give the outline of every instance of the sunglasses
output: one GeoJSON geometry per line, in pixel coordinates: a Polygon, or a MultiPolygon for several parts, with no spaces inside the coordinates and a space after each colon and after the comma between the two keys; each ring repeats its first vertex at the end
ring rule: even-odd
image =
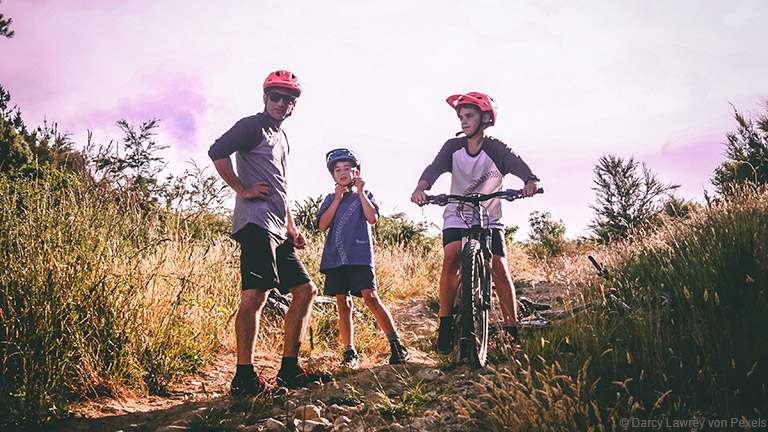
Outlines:
{"type": "Polygon", "coordinates": [[[291,95],[287,94],[283,94],[275,92],[270,92],[272,93],[268,93],[268,98],[273,102],[277,103],[282,99],[286,105],[294,105],[297,98],[291,95]]]}

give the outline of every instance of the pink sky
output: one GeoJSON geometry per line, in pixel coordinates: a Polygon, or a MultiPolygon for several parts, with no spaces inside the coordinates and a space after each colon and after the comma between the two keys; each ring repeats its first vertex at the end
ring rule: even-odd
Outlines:
{"type": "MultiPolygon", "coordinates": [[[[187,160],[210,164],[205,153],[212,142],[241,117],[261,111],[260,85],[268,71],[287,67],[302,78],[305,90],[293,116],[283,124],[292,144],[289,180],[294,201],[329,193],[333,185],[322,164],[326,150],[344,145],[356,149],[363,159],[364,174],[385,215],[404,210],[413,220],[440,223],[440,209],[420,209],[407,200],[419,176],[443,143],[458,130],[457,120],[443,100],[450,94],[477,90],[492,94],[499,104],[499,123],[489,131],[521,154],[540,177],[547,194],[505,207],[505,222],[527,231],[527,217],[532,210],[548,211],[565,222],[571,238],[584,233],[593,214],[592,170],[601,154],[615,154],[645,162],[665,182],[682,184],[678,195],[700,201],[714,169],[723,159],[724,134],[736,128],[730,101],[745,113],[761,110],[760,99],[768,96],[768,56],[764,56],[768,3],[760,1],[705,2],[695,1],[591,1],[587,2],[437,1],[232,2],[223,3],[173,0],[94,1],[80,0],[2,0],[0,12],[13,19],[14,39],[0,39],[0,83],[10,92],[29,126],[55,121],[82,146],[89,129],[98,143],[121,139],[115,122],[124,118],[136,124],[154,117],[161,119],[159,140],[172,147],[164,154],[173,170],[183,169],[187,160]]],[[[448,190],[447,174],[434,186],[435,193],[448,190]]],[[[519,187],[519,180],[508,178],[508,187],[519,187]]]]}

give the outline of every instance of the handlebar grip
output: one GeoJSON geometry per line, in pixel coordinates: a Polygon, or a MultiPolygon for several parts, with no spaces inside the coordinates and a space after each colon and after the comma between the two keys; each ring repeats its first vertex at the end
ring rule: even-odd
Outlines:
{"type": "Polygon", "coordinates": [[[591,255],[588,255],[588,258],[596,269],[599,271],[602,271],[602,266],[599,264],[597,262],[591,255]]]}
{"type": "Polygon", "coordinates": [[[538,194],[542,194],[544,193],[544,189],[542,188],[538,188],[536,192],[534,193],[538,194]]]}
{"type": "Polygon", "coordinates": [[[427,200],[422,203],[418,204],[421,208],[422,207],[427,204],[434,204],[442,206],[447,204],[447,199],[445,194],[441,194],[437,195],[428,195],[426,196],[427,200]]]}

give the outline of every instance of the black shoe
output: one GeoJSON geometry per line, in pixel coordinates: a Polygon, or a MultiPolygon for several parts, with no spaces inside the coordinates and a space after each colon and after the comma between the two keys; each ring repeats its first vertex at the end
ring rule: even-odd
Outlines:
{"type": "Polygon", "coordinates": [[[343,356],[343,360],[341,364],[344,367],[351,369],[357,369],[359,366],[359,355],[355,349],[344,351],[343,356]]]}
{"type": "Polygon", "coordinates": [[[454,330],[453,325],[447,325],[441,324],[438,330],[437,345],[437,351],[442,354],[449,354],[453,350],[454,340],[454,330]]]}
{"type": "Polygon", "coordinates": [[[395,364],[404,364],[409,359],[409,355],[405,347],[401,344],[399,340],[397,340],[390,342],[391,354],[389,363],[394,365],[395,364]]]}
{"type": "Polygon", "coordinates": [[[265,378],[255,373],[249,376],[241,376],[235,375],[231,384],[230,393],[234,396],[256,396],[264,394],[272,394],[277,390],[272,386],[271,386],[265,378]]]}
{"type": "Polygon", "coordinates": [[[307,387],[309,383],[314,382],[326,383],[330,381],[330,375],[311,373],[301,366],[297,366],[297,368],[291,371],[288,371],[281,369],[277,376],[277,381],[278,385],[293,389],[307,387]]]}

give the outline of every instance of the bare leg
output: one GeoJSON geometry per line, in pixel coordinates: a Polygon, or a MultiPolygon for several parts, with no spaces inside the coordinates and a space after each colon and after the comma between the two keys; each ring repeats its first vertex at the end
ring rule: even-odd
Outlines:
{"type": "Polygon", "coordinates": [[[363,296],[366,306],[370,309],[383,332],[387,335],[395,331],[396,330],[394,324],[391,314],[384,304],[383,304],[375,291],[370,289],[362,289],[363,296]]]}
{"type": "Polygon", "coordinates": [[[266,301],[267,297],[267,292],[263,292],[255,289],[242,290],[240,306],[235,319],[235,325],[237,348],[237,364],[246,365],[253,363],[253,353],[256,337],[258,333],[261,312],[266,301]]]}
{"type": "Polygon", "coordinates": [[[493,255],[492,264],[493,281],[496,286],[496,290],[501,304],[506,326],[517,326],[516,315],[517,306],[516,299],[516,295],[512,281],[510,276],[506,257],[502,257],[497,255],[493,255]]]}
{"type": "Polygon", "coordinates": [[[450,243],[444,247],[444,258],[442,270],[440,278],[440,294],[439,317],[449,317],[453,308],[456,294],[456,290],[459,282],[458,272],[461,264],[461,250],[462,244],[459,240],[450,243]]]}
{"type": "Polygon", "coordinates": [[[353,344],[354,338],[354,330],[352,324],[352,316],[353,304],[351,296],[347,295],[336,295],[337,304],[337,308],[339,316],[339,327],[342,343],[345,347],[353,344]]]}
{"type": "Polygon", "coordinates": [[[285,317],[284,342],[284,352],[283,357],[298,357],[300,343],[303,339],[308,323],[311,309],[314,299],[318,292],[312,281],[290,289],[292,296],[291,305],[288,310],[285,317]]]}

